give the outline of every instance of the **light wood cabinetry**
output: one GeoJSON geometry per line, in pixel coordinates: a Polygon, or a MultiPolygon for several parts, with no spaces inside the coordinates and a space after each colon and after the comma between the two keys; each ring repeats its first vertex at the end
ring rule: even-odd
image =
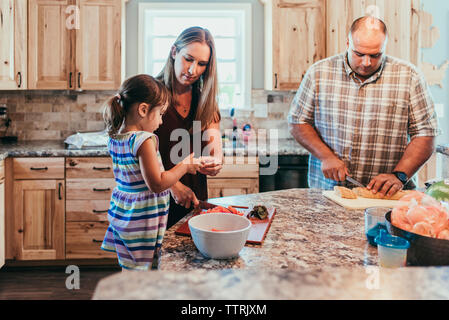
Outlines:
{"type": "Polygon", "coordinates": [[[6,251],[5,242],[6,237],[5,230],[5,182],[4,184],[5,177],[4,168],[5,168],[3,159],[0,163],[0,268],[4,265],[5,261],[5,249],[6,251]]]}
{"type": "Polygon", "coordinates": [[[111,194],[116,184],[113,173],[112,161],[110,157],[88,158],[72,158],[66,158],[66,179],[67,189],[66,212],[66,259],[83,259],[116,258],[116,254],[101,250],[100,247],[109,223],[107,219],[107,215],[111,194]]]}
{"type": "Polygon", "coordinates": [[[76,32],[76,65],[77,87],[85,90],[94,89],[116,89],[120,86],[121,76],[121,1],[113,0],[77,0],[80,10],[80,27],[76,32]]]}
{"type": "Polygon", "coordinates": [[[27,89],[27,0],[2,0],[0,3],[0,37],[1,41],[0,50],[0,89],[10,90],[17,89],[27,89]]]}
{"type": "Polygon", "coordinates": [[[325,0],[262,0],[265,6],[265,90],[296,90],[310,65],[326,56],[326,31],[324,23],[326,19],[326,4],[325,0]]]}
{"type": "Polygon", "coordinates": [[[419,12],[420,8],[419,4],[419,0],[403,0],[399,1],[379,0],[368,0],[364,1],[356,0],[326,0],[327,13],[326,23],[322,25],[327,28],[326,32],[327,56],[331,56],[346,51],[346,40],[351,25],[354,20],[367,14],[370,14],[381,17],[387,26],[389,37],[386,50],[387,54],[403,59],[417,65],[419,61],[419,12]]]}
{"type": "Polygon", "coordinates": [[[8,226],[12,231],[13,246],[12,251],[13,258],[17,260],[48,260],[65,258],[65,230],[65,211],[64,206],[65,202],[64,158],[14,158],[13,162],[14,174],[13,191],[14,217],[12,221],[8,220],[8,226]],[[31,164],[34,160],[38,166],[45,162],[51,164],[55,171],[39,167],[39,173],[37,177],[31,164]],[[28,176],[24,169],[24,163],[30,164],[28,176]]]}
{"type": "Polygon", "coordinates": [[[29,0],[28,45],[29,79],[29,89],[72,89],[81,90],[86,89],[113,90],[119,87],[121,79],[121,0],[106,0],[102,1],[86,0],[29,0]]]}
{"type": "Polygon", "coordinates": [[[218,175],[214,177],[208,176],[208,197],[211,198],[222,197],[236,195],[255,193],[259,192],[259,172],[258,157],[225,157],[223,167],[218,175]]]}

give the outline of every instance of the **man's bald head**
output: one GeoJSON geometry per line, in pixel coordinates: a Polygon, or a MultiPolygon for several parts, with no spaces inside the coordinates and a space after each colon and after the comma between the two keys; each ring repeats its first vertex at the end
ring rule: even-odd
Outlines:
{"type": "Polygon", "coordinates": [[[372,16],[364,16],[355,20],[352,24],[349,33],[350,36],[359,31],[366,33],[367,32],[380,32],[387,37],[387,28],[384,22],[381,20],[372,16]]]}

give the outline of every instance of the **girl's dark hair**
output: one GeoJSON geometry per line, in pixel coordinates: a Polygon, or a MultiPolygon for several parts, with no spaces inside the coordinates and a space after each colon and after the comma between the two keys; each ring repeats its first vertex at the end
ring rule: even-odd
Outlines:
{"type": "Polygon", "coordinates": [[[106,103],[103,113],[104,121],[105,121],[109,136],[117,134],[123,124],[127,114],[133,105],[137,103],[146,103],[150,105],[150,109],[154,107],[167,105],[170,101],[170,95],[164,84],[150,76],[145,74],[141,74],[129,78],[123,82],[116,95],[109,98],[106,103]]]}

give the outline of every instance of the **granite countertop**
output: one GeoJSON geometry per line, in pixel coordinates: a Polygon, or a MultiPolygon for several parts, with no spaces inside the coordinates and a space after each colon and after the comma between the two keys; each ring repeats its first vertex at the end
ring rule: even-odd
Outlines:
{"type": "Polygon", "coordinates": [[[330,268],[303,270],[265,270],[258,272],[247,270],[226,269],[222,270],[196,270],[183,273],[158,271],[118,273],[101,280],[98,284],[93,296],[93,300],[110,300],[114,299],[135,300],[243,300],[294,300],[327,299],[338,300],[351,299],[360,300],[375,299],[390,300],[399,299],[404,300],[427,299],[449,299],[449,267],[440,268],[432,267],[427,268],[422,267],[391,269],[372,267],[360,267],[344,268],[330,268]]]}
{"type": "Polygon", "coordinates": [[[271,226],[262,245],[247,245],[241,250],[239,258],[232,260],[222,260],[206,259],[199,253],[190,237],[175,235],[175,229],[190,217],[188,215],[165,233],[161,263],[161,270],[174,271],[183,271],[197,269],[246,268],[265,269],[305,269],[323,266],[348,266],[377,265],[377,248],[370,246],[367,241],[364,232],[364,217],[363,210],[347,210],[324,197],[320,189],[289,189],[285,190],[213,199],[209,201],[215,204],[236,205],[249,206],[259,204],[276,208],[276,213],[271,226]]]}
{"type": "Polygon", "coordinates": [[[270,299],[289,299],[400,298],[404,299],[425,298],[449,298],[449,268],[425,268],[409,267],[394,271],[385,270],[385,279],[378,266],[377,248],[370,246],[365,238],[363,210],[348,210],[323,197],[320,189],[291,189],[263,193],[222,198],[209,200],[216,204],[247,205],[262,204],[275,207],[277,211],[271,226],[262,245],[245,245],[238,258],[227,260],[216,260],[203,257],[196,248],[190,237],[176,235],[174,230],[190,217],[188,215],[165,233],[163,244],[163,251],[159,270],[155,272],[128,272],[103,279],[98,286],[94,296],[95,299],[270,299]],[[372,272],[381,274],[380,291],[367,288],[366,282],[372,272]]]}
{"type": "Polygon", "coordinates": [[[437,145],[436,150],[438,152],[446,155],[449,156],[449,144],[439,144],[441,145],[437,145]]]}
{"type": "MultiPolygon", "coordinates": [[[[21,141],[10,143],[0,143],[0,160],[10,157],[83,157],[110,156],[106,147],[90,148],[78,150],[79,149],[67,149],[63,141],[41,140],[33,141],[21,141]]],[[[294,140],[288,139],[280,139],[275,143],[268,142],[265,146],[246,146],[239,148],[232,148],[225,144],[223,151],[225,155],[254,155],[263,154],[272,153],[276,153],[280,155],[308,155],[309,153],[294,140]]]]}

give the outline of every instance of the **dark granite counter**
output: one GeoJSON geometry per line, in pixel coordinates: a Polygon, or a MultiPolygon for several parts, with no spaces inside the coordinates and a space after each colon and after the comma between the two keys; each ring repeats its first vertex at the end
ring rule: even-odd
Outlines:
{"type": "MultiPolygon", "coordinates": [[[[63,141],[35,140],[37,141],[20,141],[12,143],[0,143],[0,160],[10,157],[85,157],[110,156],[106,147],[91,148],[83,149],[67,149],[63,141]]],[[[288,139],[280,139],[275,143],[268,143],[264,146],[244,146],[240,148],[229,147],[225,143],[223,151],[225,155],[254,155],[272,153],[276,153],[280,155],[308,155],[307,151],[299,145],[296,141],[288,139]]]]}
{"type": "Polygon", "coordinates": [[[186,217],[166,232],[163,244],[163,252],[159,270],[154,272],[126,272],[103,279],[98,286],[93,299],[428,299],[449,298],[449,268],[423,268],[409,267],[396,270],[389,270],[378,267],[377,248],[369,245],[364,234],[364,221],[363,210],[348,210],[323,197],[319,189],[291,189],[264,193],[229,197],[209,200],[214,204],[241,205],[262,204],[275,207],[277,212],[263,245],[245,245],[238,258],[227,260],[216,260],[203,257],[196,248],[191,238],[174,234],[177,227],[185,221],[186,217]]]}
{"type": "Polygon", "coordinates": [[[80,157],[86,156],[90,157],[99,156],[109,156],[109,154],[106,147],[83,149],[84,150],[67,149],[63,141],[41,140],[34,141],[20,141],[13,143],[0,143],[0,161],[8,157],[75,157],[73,156],[80,157]]]}

